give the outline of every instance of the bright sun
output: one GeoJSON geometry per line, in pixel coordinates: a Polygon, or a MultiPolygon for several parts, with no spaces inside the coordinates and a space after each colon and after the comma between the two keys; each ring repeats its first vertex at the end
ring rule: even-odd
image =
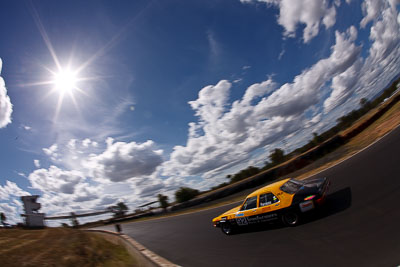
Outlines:
{"type": "Polygon", "coordinates": [[[76,73],[68,69],[64,69],[66,70],[61,70],[53,76],[54,89],[60,93],[63,94],[67,93],[71,93],[77,86],[78,77],[77,77],[76,73]]]}
{"type": "Polygon", "coordinates": [[[58,71],[56,72],[49,69],[48,70],[52,75],[50,80],[42,82],[41,84],[46,84],[51,85],[52,89],[48,93],[46,96],[54,93],[58,93],[58,100],[56,108],[55,115],[54,119],[56,120],[63,104],[65,97],[69,97],[78,111],[79,109],[78,102],[76,98],[77,93],[88,95],[79,87],[82,86],[81,81],[88,80],[88,78],[84,78],[79,75],[82,68],[72,69],[68,67],[63,68],[58,63],[58,71]]]}

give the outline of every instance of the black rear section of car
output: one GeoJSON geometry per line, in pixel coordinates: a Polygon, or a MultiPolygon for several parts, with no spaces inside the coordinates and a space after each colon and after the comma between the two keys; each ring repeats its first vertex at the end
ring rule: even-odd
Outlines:
{"type": "Polygon", "coordinates": [[[315,178],[317,179],[312,179],[301,181],[302,182],[303,182],[302,186],[298,189],[293,198],[292,205],[295,205],[303,201],[306,197],[310,196],[315,195],[315,199],[317,199],[321,198],[326,190],[327,187],[329,182],[328,182],[327,178],[315,178]]]}

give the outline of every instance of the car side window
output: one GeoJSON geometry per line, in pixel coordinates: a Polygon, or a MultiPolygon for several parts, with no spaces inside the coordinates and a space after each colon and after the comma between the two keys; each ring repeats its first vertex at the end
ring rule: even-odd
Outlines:
{"type": "Polygon", "coordinates": [[[279,200],[273,193],[267,193],[265,194],[261,194],[260,197],[260,202],[259,206],[261,207],[273,204],[280,201],[279,200]]]}
{"type": "Polygon", "coordinates": [[[239,210],[245,210],[257,208],[257,196],[253,196],[255,197],[251,197],[247,199],[246,200],[241,209],[239,210]]]}

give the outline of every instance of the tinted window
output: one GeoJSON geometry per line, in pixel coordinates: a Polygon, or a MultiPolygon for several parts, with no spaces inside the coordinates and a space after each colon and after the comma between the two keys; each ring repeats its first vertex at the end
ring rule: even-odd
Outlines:
{"type": "Polygon", "coordinates": [[[260,195],[260,202],[259,206],[261,207],[273,204],[280,201],[279,200],[274,194],[271,193],[268,193],[260,195]]]}
{"type": "Polygon", "coordinates": [[[247,199],[246,200],[241,209],[242,210],[244,210],[253,209],[257,207],[257,196],[253,196],[255,197],[251,197],[247,199]]]}
{"type": "Polygon", "coordinates": [[[281,186],[280,190],[281,190],[287,193],[292,194],[296,193],[303,185],[303,183],[297,180],[291,179],[281,186]]]}

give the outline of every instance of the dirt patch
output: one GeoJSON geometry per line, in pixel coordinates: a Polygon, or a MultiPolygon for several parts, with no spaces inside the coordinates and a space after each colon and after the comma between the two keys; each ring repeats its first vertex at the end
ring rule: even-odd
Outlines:
{"type": "Polygon", "coordinates": [[[90,233],[83,232],[79,230],[63,228],[48,228],[50,229],[34,230],[8,229],[0,230],[1,241],[9,241],[0,243],[0,262],[2,266],[137,266],[136,262],[123,247],[111,243],[101,238],[90,233]]]}

